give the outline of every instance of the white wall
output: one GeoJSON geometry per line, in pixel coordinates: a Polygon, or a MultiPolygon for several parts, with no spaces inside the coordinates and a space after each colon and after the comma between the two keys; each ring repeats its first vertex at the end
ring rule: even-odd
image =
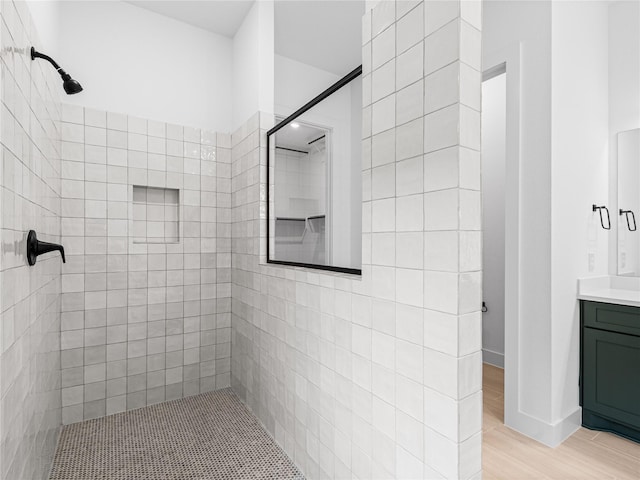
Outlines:
{"type": "Polygon", "coordinates": [[[483,53],[486,68],[493,66],[502,49],[515,48],[520,52],[520,123],[519,226],[505,226],[519,229],[519,318],[506,318],[505,375],[513,381],[506,383],[505,421],[509,425],[545,443],[556,445],[579,425],[578,390],[579,345],[576,287],[578,277],[606,273],[608,266],[607,237],[602,230],[594,229],[595,218],[591,211],[591,203],[607,203],[607,11],[605,2],[534,2],[485,2],[483,53]],[[509,339],[509,328],[515,329],[518,337],[509,339]],[[514,358],[509,357],[509,341],[513,343],[514,358]]]}
{"type": "Polygon", "coordinates": [[[59,48],[60,2],[57,0],[26,0],[37,34],[40,44],[34,45],[36,49],[51,56],[56,59],[58,58],[59,48]]]}
{"type": "Polygon", "coordinates": [[[274,108],[274,1],[264,0],[255,2],[233,39],[233,70],[232,74],[233,82],[233,110],[232,131],[236,130],[258,111],[272,113],[274,108]]]}
{"type": "MultiPolygon", "coordinates": [[[[552,2],[552,254],[551,377],[552,425],[578,412],[579,334],[579,305],[577,299],[577,279],[591,276],[606,275],[608,271],[608,232],[601,228],[597,214],[592,212],[592,203],[607,204],[608,193],[608,2],[604,1],[587,2],[552,2]]],[[[612,211],[612,219],[615,223],[616,212],[612,211]]],[[[579,426],[580,418],[578,414],[575,427],[579,426]]]]}
{"type": "Polygon", "coordinates": [[[123,2],[109,1],[61,1],[59,63],[85,88],[82,93],[66,97],[66,101],[73,104],[167,122],[226,132],[231,131],[232,102],[230,93],[232,88],[232,40],[123,2]]]}
{"type": "Polygon", "coordinates": [[[486,303],[488,310],[483,316],[483,358],[484,362],[503,367],[504,363],[505,276],[505,187],[506,109],[506,73],[482,82],[482,175],[483,263],[483,299],[486,303]]]}
{"type": "MultiPolygon", "coordinates": [[[[504,51],[511,48],[520,51],[520,132],[519,213],[521,220],[518,227],[520,256],[517,260],[520,286],[519,303],[519,318],[505,318],[505,328],[515,324],[522,342],[516,338],[517,357],[505,357],[505,423],[522,431],[538,423],[536,419],[546,423],[550,417],[549,373],[551,368],[550,339],[550,261],[551,255],[550,232],[551,192],[551,82],[551,7],[549,2],[529,1],[516,2],[506,1],[483,2],[483,68],[487,69],[504,61],[504,51]],[[512,373],[517,381],[509,383],[507,378],[512,373]],[[516,370],[510,373],[510,361],[516,370]]],[[[507,64],[508,81],[511,66],[507,64]]],[[[508,162],[519,160],[511,157],[508,162]]]]}

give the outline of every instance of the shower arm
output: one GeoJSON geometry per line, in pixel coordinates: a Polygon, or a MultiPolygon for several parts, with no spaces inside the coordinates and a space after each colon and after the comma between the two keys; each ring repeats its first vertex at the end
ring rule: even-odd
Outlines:
{"type": "MultiPolygon", "coordinates": [[[[52,58],[45,54],[39,53],[41,52],[36,51],[34,47],[31,47],[31,59],[34,60],[37,58],[43,59],[47,61],[52,64],[59,74],[65,76],[69,76],[68,75],[52,58]]],[[[70,75],[69,78],[71,78],[70,75]]]]}

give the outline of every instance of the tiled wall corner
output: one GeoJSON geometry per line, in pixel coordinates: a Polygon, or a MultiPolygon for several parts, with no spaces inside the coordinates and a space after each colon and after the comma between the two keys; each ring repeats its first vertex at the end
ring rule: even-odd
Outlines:
{"type": "Polygon", "coordinates": [[[373,1],[363,20],[363,269],[362,278],[264,265],[265,133],[270,117],[257,116],[234,134],[232,181],[233,227],[232,386],[309,478],[479,478],[481,469],[481,361],[480,168],[480,1],[373,1]]]}
{"type": "Polygon", "coordinates": [[[30,229],[35,230],[41,240],[60,243],[60,197],[60,95],[62,91],[58,74],[46,63],[30,61],[29,51],[30,45],[38,45],[36,30],[25,2],[6,0],[0,4],[0,50],[1,85],[0,138],[2,161],[0,176],[0,198],[2,249],[0,260],[0,412],[0,477],[8,479],[33,479],[48,478],[61,422],[60,387],[60,317],[61,259],[57,253],[38,258],[36,265],[29,266],[26,259],[26,236],[30,229]]]}
{"type": "Polygon", "coordinates": [[[64,104],[62,113],[62,233],[68,257],[62,276],[62,421],[67,424],[230,386],[231,242],[231,155],[229,135],[64,104]],[[177,237],[167,242],[147,241],[136,233],[134,186],[149,187],[156,192],[176,192],[179,204],[177,237]]]}

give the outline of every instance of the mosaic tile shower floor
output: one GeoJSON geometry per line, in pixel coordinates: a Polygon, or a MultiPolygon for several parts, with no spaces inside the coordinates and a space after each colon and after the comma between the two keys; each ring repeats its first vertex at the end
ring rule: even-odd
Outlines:
{"type": "Polygon", "coordinates": [[[62,431],[50,476],[51,480],[79,480],[102,479],[127,480],[150,479],[158,480],[179,479],[251,480],[255,479],[304,480],[302,474],[265,431],[257,420],[230,389],[225,389],[66,426],[62,431]]]}

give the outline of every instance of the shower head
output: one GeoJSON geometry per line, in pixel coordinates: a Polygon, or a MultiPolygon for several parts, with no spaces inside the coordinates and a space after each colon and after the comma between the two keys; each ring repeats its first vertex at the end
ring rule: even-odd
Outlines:
{"type": "Polygon", "coordinates": [[[63,79],[63,87],[66,93],[70,95],[78,93],[83,91],[83,87],[75,80],[68,74],[62,70],[60,70],[61,75],[63,79]]]}
{"type": "Polygon", "coordinates": [[[58,72],[62,78],[63,82],[63,87],[66,93],[70,95],[78,93],[83,90],[82,86],[67,73],[50,57],[44,54],[37,52],[34,47],[31,47],[31,59],[34,60],[37,58],[41,58],[51,63],[58,72]]]}

